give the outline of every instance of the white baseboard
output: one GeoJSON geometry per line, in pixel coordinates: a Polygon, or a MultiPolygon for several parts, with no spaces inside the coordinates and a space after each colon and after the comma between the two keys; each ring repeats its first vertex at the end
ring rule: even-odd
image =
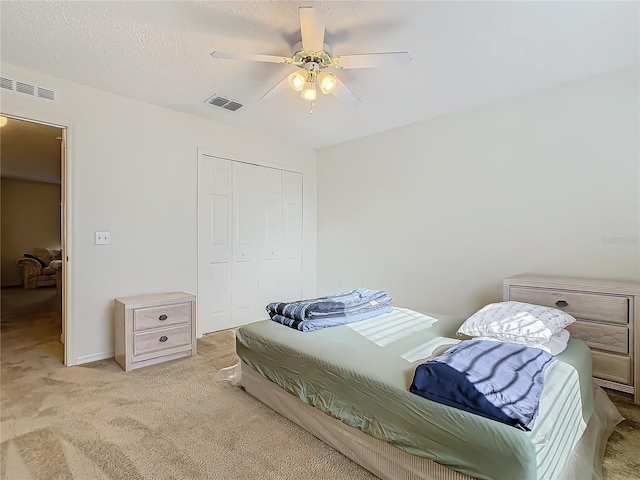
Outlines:
{"type": "Polygon", "coordinates": [[[106,352],[90,355],[78,357],[76,359],[76,365],[78,365],[92,362],[105,359],[113,358],[115,354],[114,350],[110,352],[106,352]]]}

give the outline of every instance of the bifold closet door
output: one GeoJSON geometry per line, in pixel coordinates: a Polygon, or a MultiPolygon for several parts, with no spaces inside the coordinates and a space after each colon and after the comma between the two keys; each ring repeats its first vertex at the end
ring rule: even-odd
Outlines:
{"type": "Polygon", "coordinates": [[[232,314],[231,310],[232,286],[232,165],[232,161],[201,155],[198,168],[198,261],[197,333],[199,337],[205,333],[232,328],[232,314]]]}
{"type": "Polygon", "coordinates": [[[269,302],[300,300],[302,291],[302,174],[202,155],[199,162],[198,221],[198,308],[197,329],[198,335],[243,325],[268,318],[265,307],[269,302]]]}

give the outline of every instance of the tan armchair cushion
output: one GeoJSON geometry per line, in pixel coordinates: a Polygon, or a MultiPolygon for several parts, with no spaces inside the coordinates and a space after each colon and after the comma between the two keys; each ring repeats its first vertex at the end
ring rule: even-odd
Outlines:
{"type": "Polygon", "coordinates": [[[39,258],[48,266],[50,262],[54,259],[52,253],[51,255],[50,249],[42,248],[35,248],[34,251],[34,255],[39,258]]]}
{"type": "MultiPolygon", "coordinates": [[[[49,265],[43,261],[45,260],[40,259],[38,256],[28,253],[24,253],[23,256],[28,259],[32,260],[38,264],[42,268],[43,268],[49,265]]],[[[28,262],[22,262],[23,264],[27,265],[30,263],[28,262]]],[[[21,259],[17,260],[20,262],[21,259]]]]}

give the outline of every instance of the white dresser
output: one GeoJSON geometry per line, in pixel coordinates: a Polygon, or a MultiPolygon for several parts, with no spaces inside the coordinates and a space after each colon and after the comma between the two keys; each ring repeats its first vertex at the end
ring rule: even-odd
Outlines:
{"type": "Polygon", "coordinates": [[[630,282],[524,275],[504,279],[504,300],[517,301],[558,308],[575,317],[577,321],[568,328],[572,337],[584,340],[592,351],[594,380],[599,385],[620,391],[633,394],[635,403],[640,403],[640,283],[630,282]]]}
{"type": "Polygon", "coordinates": [[[126,371],[186,356],[195,355],[197,347],[196,338],[196,296],[183,292],[168,293],[120,298],[114,300],[115,314],[115,360],[126,371]]]}

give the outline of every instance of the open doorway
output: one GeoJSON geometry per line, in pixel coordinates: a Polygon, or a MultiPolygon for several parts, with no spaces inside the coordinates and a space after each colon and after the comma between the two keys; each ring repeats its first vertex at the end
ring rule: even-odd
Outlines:
{"type": "Polygon", "coordinates": [[[66,128],[3,115],[0,118],[1,236],[1,320],[3,353],[11,350],[41,346],[45,354],[65,364],[65,314],[64,310],[65,286],[63,269],[66,265],[66,254],[64,246],[64,177],[66,128]]]}

